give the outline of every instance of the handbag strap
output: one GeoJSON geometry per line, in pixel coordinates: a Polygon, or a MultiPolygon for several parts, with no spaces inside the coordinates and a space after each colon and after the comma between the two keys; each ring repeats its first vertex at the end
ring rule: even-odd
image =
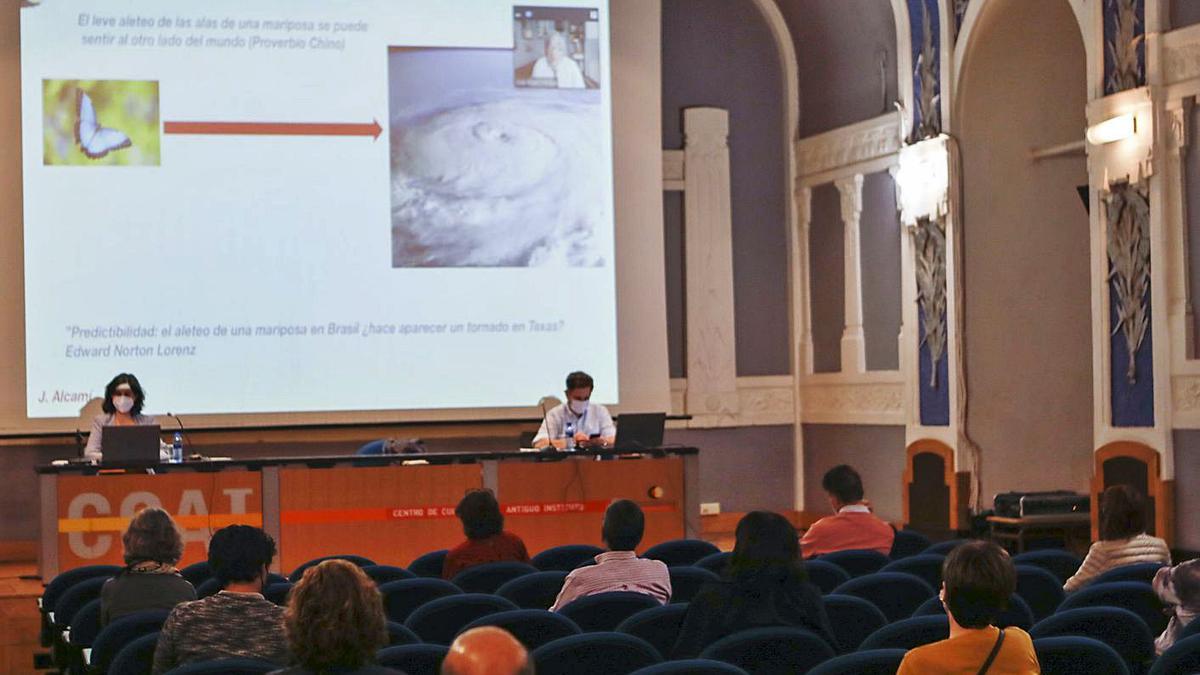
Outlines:
{"type": "Polygon", "coordinates": [[[999,634],[994,646],[987,658],[978,672],[978,675],[985,675],[997,657],[1001,649],[1005,636],[1005,631],[1002,627],[999,631],[999,634]]]}

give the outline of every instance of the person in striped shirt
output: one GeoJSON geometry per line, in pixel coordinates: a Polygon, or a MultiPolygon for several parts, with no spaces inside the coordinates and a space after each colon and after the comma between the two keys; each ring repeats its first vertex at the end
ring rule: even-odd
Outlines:
{"type": "Polygon", "coordinates": [[[616,500],[606,509],[602,529],[603,540],[609,551],[595,556],[596,565],[575,569],[568,575],[551,611],[557,611],[575,600],[590,595],[608,592],[627,591],[649,595],[665,605],[671,598],[671,585],[667,566],[661,561],[638,558],[635,551],[644,534],[645,519],[641,508],[631,500],[616,500]]]}

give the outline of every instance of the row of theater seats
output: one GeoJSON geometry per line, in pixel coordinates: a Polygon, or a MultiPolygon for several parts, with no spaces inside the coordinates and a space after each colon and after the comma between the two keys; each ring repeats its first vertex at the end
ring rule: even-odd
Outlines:
{"type": "MultiPolygon", "coordinates": [[[[378,565],[358,556],[347,556],[378,582],[388,615],[392,646],[380,652],[380,661],[411,673],[434,672],[447,644],[462,630],[479,625],[501,625],[534,650],[540,672],[630,672],[668,657],[692,594],[723,567],[728,554],[714,554],[696,542],[681,542],[669,562],[696,564],[671,566],[674,602],[662,608],[645,596],[621,593],[583,598],[557,614],[547,612],[570,568],[590,562],[590,547],[560,547],[534,557],[546,570],[519,563],[497,563],[469,569],[450,582],[432,577],[441,569],[439,552],[423,556],[407,569],[378,565]],[[599,654],[596,671],[585,668],[586,654],[599,654]]],[[[836,657],[816,636],[794,629],[764,629],[744,632],[712,645],[704,655],[754,670],[764,654],[787,663],[790,672],[803,672],[821,663],[819,672],[893,672],[905,650],[947,637],[948,624],[934,591],[940,585],[941,555],[932,552],[892,560],[873,552],[854,551],[830,555],[806,565],[813,580],[825,594],[826,607],[844,655],[836,657]]],[[[1046,672],[1080,672],[1073,667],[1090,659],[1109,665],[1091,672],[1144,672],[1153,658],[1153,638],[1166,620],[1148,583],[1154,566],[1128,566],[1063,601],[1061,582],[1077,568],[1080,560],[1063,551],[1041,551],[1017,557],[1020,582],[1010,610],[1000,623],[1030,629],[1046,672]]],[[[153,655],[153,641],[144,636],[160,627],[165,612],[121,619],[92,638],[91,671],[102,672],[107,664],[121,664],[110,672],[127,672],[121,660],[143,661],[153,655]],[[127,655],[114,649],[127,644],[127,655]]],[[[62,575],[47,587],[42,604],[56,607],[56,620],[71,609],[61,603],[77,591],[56,589],[60,578],[85,572],[77,570],[62,575]]],[[[87,643],[86,614],[68,619],[68,643],[81,651],[87,643]]],[[[203,595],[215,588],[202,565],[184,570],[203,595]]],[[[290,582],[279,576],[266,592],[275,602],[285,603],[290,582]]],[[[77,583],[102,583],[111,569],[97,578],[77,583]]],[[[288,576],[296,580],[314,560],[288,576]]],[[[677,672],[732,672],[727,670],[686,670],[677,672]]],[[[1179,644],[1182,653],[1195,641],[1184,641],[1179,644]]]]}

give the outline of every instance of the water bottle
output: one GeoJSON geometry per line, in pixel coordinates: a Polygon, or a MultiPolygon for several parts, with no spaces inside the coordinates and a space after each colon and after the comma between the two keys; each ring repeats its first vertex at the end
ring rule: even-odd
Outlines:
{"type": "Polygon", "coordinates": [[[171,463],[181,463],[183,460],[183,438],[182,433],[178,431],[174,433],[171,455],[171,463]]]}
{"type": "Polygon", "coordinates": [[[569,421],[564,424],[564,432],[565,442],[564,449],[569,450],[575,450],[575,426],[573,422],[569,421]]]}

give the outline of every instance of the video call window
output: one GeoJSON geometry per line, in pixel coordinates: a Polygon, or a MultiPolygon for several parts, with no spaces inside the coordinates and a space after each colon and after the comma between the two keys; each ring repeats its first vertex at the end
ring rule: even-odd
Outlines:
{"type": "Polygon", "coordinates": [[[597,9],[580,8],[528,7],[516,6],[514,10],[514,85],[519,87],[574,89],[599,89],[601,80],[600,65],[600,40],[599,13],[597,9]]]}

